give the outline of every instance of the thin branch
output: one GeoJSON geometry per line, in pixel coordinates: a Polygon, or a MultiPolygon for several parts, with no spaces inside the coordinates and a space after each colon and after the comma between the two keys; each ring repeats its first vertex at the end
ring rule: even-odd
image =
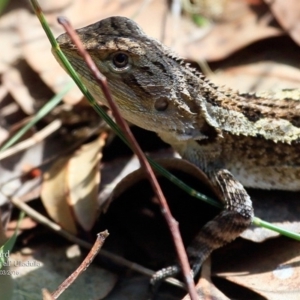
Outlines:
{"type": "MultiPolygon", "coordinates": [[[[27,215],[40,224],[41,224],[54,231],[68,240],[73,243],[77,244],[82,247],[88,250],[92,248],[92,244],[85,241],[71,234],[60,226],[35,210],[28,205],[17,197],[12,197],[10,200],[15,206],[26,213],[27,215]]],[[[113,262],[119,265],[124,266],[141,274],[151,277],[155,272],[136,263],[130,261],[119,256],[102,249],[99,255],[109,259],[113,262]]],[[[174,278],[168,278],[164,280],[172,284],[180,287],[184,287],[181,282],[174,278]]]]}
{"type": "Polygon", "coordinates": [[[76,270],[60,285],[56,291],[52,293],[52,298],[56,299],[74,282],[81,273],[87,269],[94,259],[102,247],[105,241],[109,234],[107,230],[104,231],[97,234],[97,238],[93,246],[88,254],[84,260],[76,270]]]}
{"type": "Polygon", "coordinates": [[[61,102],[64,96],[70,89],[73,84],[73,83],[66,85],[65,88],[49,100],[32,118],[29,122],[12,136],[5,144],[0,146],[0,152],[1,152],[9,148],[14,144],[31,128],[40,120],[46,115],[56,106],[61,102]]]}
{"type": "Polygon", "coordinates": [[[31,147],[45,139],[46,137],[50,135],[61,127],[63,121],[59,120],[54,120],[53,122],[46,126],[41,130],[33,135],[31,137],[0,153],[0,160],[1,160],[31,147]]]}
{"type": "Polygon", "coordinates": [[[51,294],[47,289],[42,289],[43,300],[55,300],[51,294]]]}
{"type": "Polygon", "coordinates": [[[98,69],[88,53],[84,48],[77,34],[68,21],[64,18],[60,17],[58,21],[64,28],[77,48],[78,51],[84,59],[102,90],[104,95],[107,100],[117,124],[120,126],[126,137],[129,141],[132,149],[139,159],[141,165],[144,169],[152,187],[160,203],[162,212],[170,229],[173,239],[183,274],[191,300],[197,300],[198,298],[191,272],[187,256],[179,230],[178,223],[171,214],[169,207],[151,167],[139,146],[135,140],[133,135],[129,128],[128,124],[124,120],[121,115],[115,102],[114,102],[105,77],[98,69]]]}

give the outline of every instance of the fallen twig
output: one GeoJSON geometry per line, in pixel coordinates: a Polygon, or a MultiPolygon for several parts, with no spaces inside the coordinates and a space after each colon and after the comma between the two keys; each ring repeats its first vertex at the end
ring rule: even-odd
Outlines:
{"type": "Polygon", "coordinates": [[[88,254],[84,260],[76,270],[60,285],[56,291],[52,293],[52,298],[56,299],[74,282],[81,273],[87,269],[94,259],[100,250],[109,234],[107,230],[104,231],[97,234],[97,238],[93,246],[88,254]]]}

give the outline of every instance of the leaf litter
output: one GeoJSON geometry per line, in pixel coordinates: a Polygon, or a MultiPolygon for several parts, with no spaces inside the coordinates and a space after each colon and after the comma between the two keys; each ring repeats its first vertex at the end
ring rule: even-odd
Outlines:
{"type": "MultiPolygon", "coordinates": [[[[123,15],[134,18],[148,34],[158,39],[164,38],[164,42],[195,65],[208,60],[213,71],[206,73],[216,84],[228,86],[243,92],[279,88],[299,88],[299,20],[300,8],[297,0],[279,1],[246,1],[228,0],[223,3],[218,14],[208,15],[209,4],[202,13],[206,25],[198,26],[192,21],[195,14],[188,11],[184,11],[176,26],[169,7],[162,1],[113,1],[96,1],[92,2],[70,0],[45,2],[46,15],[56,36],[63,30],[56,24],[56,16],[65,14],[76,27],[81,27],[112,15],[123,15]]],[[[3,44],[0,61],[1,82],[0,91],[0,141],[4,141],[10,133],[14,125],[34,113],[51,94],[59,91],[69,79],[55,61],[50,52],[50,46],[36,18],[26,4],[11,0],[0,20],[0,37],[3,44]],[[31,73],[35,74],[34,81],[25,80],[31,73]]],[[[248,292],[259,299],[297,299],[299,282],[299,250],[297,242],[288,241],[283,237],[265,241],[274,236],[259,228],[247,230],[243,236],[253,241],[264,242],[259,244],[239,239],[227,247],[216,252],[212,257],[212,282],[208,273],[201,275],[200,283],[206,280],[212,295],[233,295],[236,299],[248,292]]],[[[78,120],[62,128],[59,134],[35,147],[0,162],[1,182],[1,191],[5,190],[5,194],[21,197],[28,200],[41,201],[35,192],[34,198],[24,197],[34,188],[41,185],[37,182],[27,189],[21,189],[24,165],[37,166],[52,156],[57,157],[41,168],[43,172],[48,172],[55,164],[59,165],[59,153],[72,145],[72,136],[82,125],[86,126],[86,121],[78,120]]],[[[299,232],[299,206],[296,202],[300,193],[250,191],[259,217],[299,232]]],[[[142,238],[135,234],[136,225],[129,229],[131,243],[126,245],[131,248],[138,244],[148,256],[148,260],[158,260],[163,264],[164,255],[160,255],[156,237],[141,231],[142,238]]],[[[84,218],[80,222],[86,232],[90,230],[98,215],[94,201],[91,206],[84,207],[72,212],[61,214],[64,221],[73,222],[70,231],[77,232],[76,218],[84,218]]],[[[83,96],[75,89],[65,97],[64,108],[60,110],[74,112],[83,96]]],[[[91,160],[88,155],[84,160],[92,162],[89,169],[93,171],[92,195],[98,186],[96,160],[91,160]]],[[[51,118],[60,118],[62,114],[56,113],[43,120],[32,133],[39,130],[48,123],[51,118]]],[[[112,248],[134,259],[136,250],[116,249],[112,248]]],[[[109,132],[108,142],[103,151],[115,151],[108,147],[114,138],[109,132]]],[[[142,210],[141,216],[152,216],[146,205],[142,210]]],[[[127,161],[128,153],[118,153],[120,159],[127,161]]],[[[114,162],[106,159],[104,154],[104,164],[108,167],[114,162]]],[[[164,244],[167,239],[162,233],[159,244],[164,244]]],[[[178,300],[184,297],[179,292],[172,295],[178,300]]],[[[133,287],[131,291],[135,296],[129,296],[125,299],[137,299],[133,287]]],[[[39,226],[30,230],[38,236],[39,226]]],[[[114,278],[109,284],[111,290],[116,282],[114,278]]],[[[75,152],[71,151],[68,155],[74,160],[75,152]]],[[[44,276],[39,271],[31,271],[39,276],[44,276]]],[[[93,276],[99,276],[98,270],[92,272],[93,276]]],[[[61,257],[57,250],[45,250],[56,252],[56,256],[61,257]]],[[[17,280],[19,288],[25,284],[17,280]]],[[[181,200],[186,205],[188,196],[181,200]]],[[[58,209],[58,204],[54,204],[52,210],[58,209]]],[[[62,194],[61,199],[66,202],[67,198],[62,194]]],[[[116,238],[122,240],[122,236],[116,234],[116,238]]],[[[146,140],[144,132],[141,141],[146,140]]],[[[140,179],[134,178],[140,186],[140,179]]],[[[201,8],[196,14],[201,16],[201,8]]],[[[92,232],[99,226],[97,222],[92,232]]],[[[20,247],[25,240],[20,239],[20,247]]],[[[123,211],[126,217],[130,212],[123,211]]],[[[173,250],[167,247],[166,253],[173,250]]],[[[8,200],[2,195],[3,202],[8,200]]],[[[152,142],[158,144],[158,138],[152,142]]],[[[30,292],[35,292],[32,286],[30,292]]]]}

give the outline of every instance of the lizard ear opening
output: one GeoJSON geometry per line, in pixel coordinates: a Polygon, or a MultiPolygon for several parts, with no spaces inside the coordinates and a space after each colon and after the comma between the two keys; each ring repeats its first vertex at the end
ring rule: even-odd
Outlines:
{"type": "Polygon", "coordinates": [[[158,111],[165,111],[167,108],[169,104],[169,101],[167,99],[163,98],[156,100],[155,104],[154,105],[155,109],[158,111]]]}

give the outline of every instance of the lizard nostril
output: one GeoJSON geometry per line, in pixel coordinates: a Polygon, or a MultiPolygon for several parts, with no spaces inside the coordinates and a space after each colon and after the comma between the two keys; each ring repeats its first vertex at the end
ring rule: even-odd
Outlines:
{"type": "Polygon", "coordinates": [[[127,66],[128,62],[128,55],[125,54],[121,52],[122,53],[118,52],[120,53],[116,53],[113,57],[113,64],[118,68],[125,68],[123,67],[127,66]]]}
{"type": "Polygon", "coordinates": [[[164,98],[160,99],[159,99],[155,102],[154,106],[157,111],[165,111],[167,108],[169,104],[168,100],[164,98]]]}

